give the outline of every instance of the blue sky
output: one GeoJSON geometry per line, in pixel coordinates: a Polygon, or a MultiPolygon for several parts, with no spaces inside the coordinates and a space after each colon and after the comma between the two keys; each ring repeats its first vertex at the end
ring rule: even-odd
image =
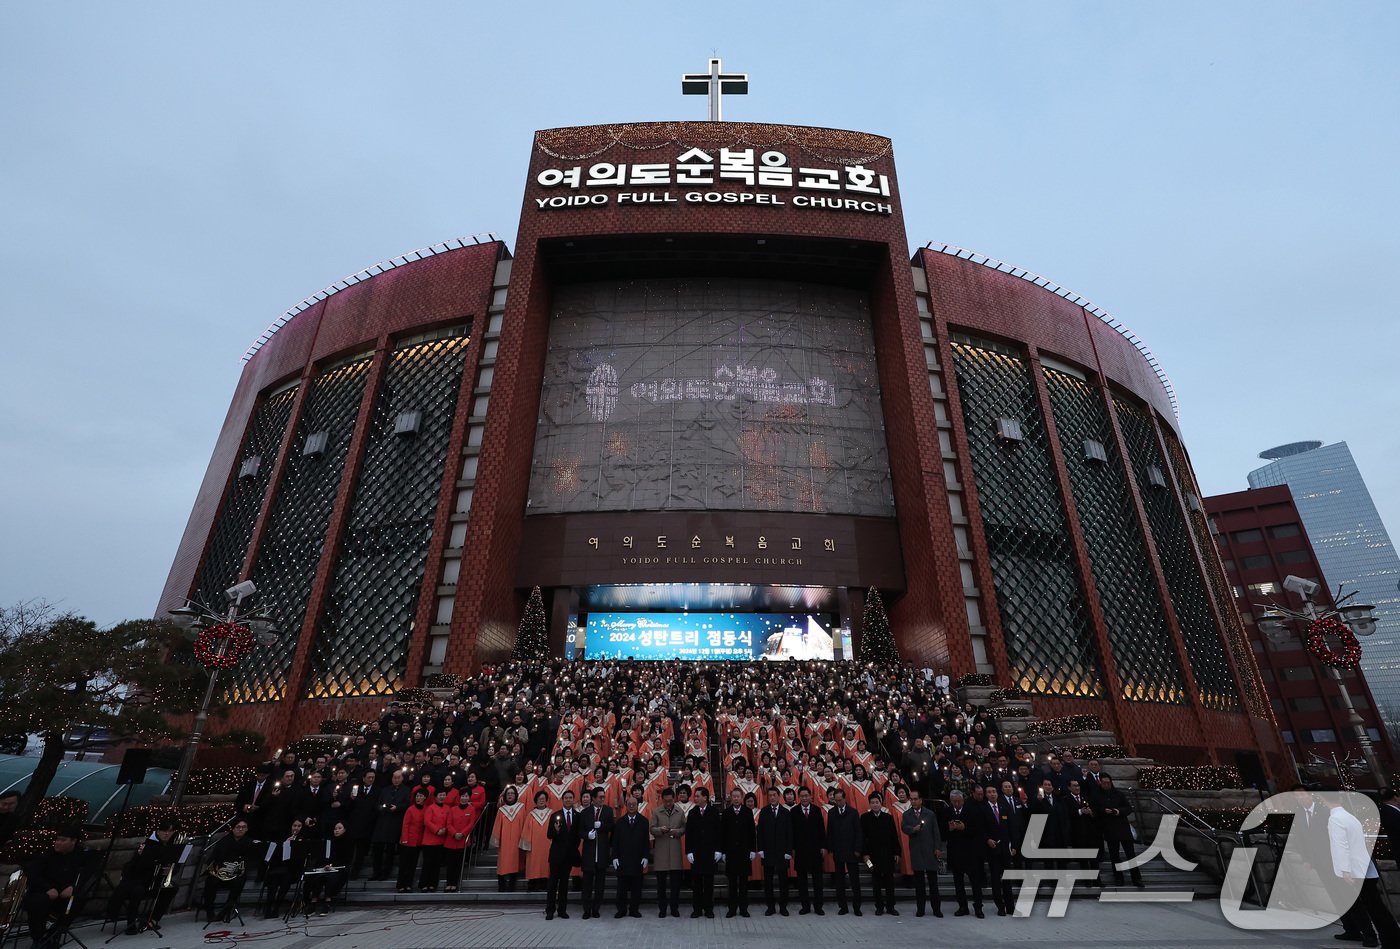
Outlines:
{"type": "Polygon", "coordinates": [[[910,245],[946,240],[1033,270],[1092,299],[1134,329],[1155,351],[1178,389],[1187,444],[1207,493],[1241,489],[1260,449],[1301,438],[1348,441],[1392,530],[1400,528],[1400,396],[1393,280],[1400,249],[1398,5],[1375,3],[1015,3],[369,4],[333,3],[6,4],[0,7],[0,315],[5,329],[0,396],[0,603],[41,596],[106,623],[153,610],[250,342],[288,306],[362,266],[440,240],[492,230],[513,242],[532,130],[563,125],[704,117],[704,100],[679,96],[679,74],[702,69],[712,53],[751,77],[751,95],[728,101],[725,118],[859,128],[893,137],[910,245]]]}

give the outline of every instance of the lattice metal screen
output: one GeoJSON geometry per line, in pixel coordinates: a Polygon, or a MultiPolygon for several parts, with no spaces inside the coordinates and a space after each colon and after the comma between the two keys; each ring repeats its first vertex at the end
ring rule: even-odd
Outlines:
{"type": "Polygon", "coordinates": [[[193,594],[197,600],[220,612],[226,604],[224,591],[238,582],[248,547],[266,492],[295,398],[296,390],[295,386],[267,397],[257,409],[241,450],[234,464],[232,481],[209,543],[193,594]],[[241,469],[255,457],[259,459],[256,472],[246,477],[240,476],[241,469]]]}
{"type": "Polygon", "coordinates": [[[1025,360],[960,338],[952,346],[975,482],[990,555],[999,612],[1012,672],[1022,688],[1039,693],[1097,696],[1102,692],[1099,661],[1084,595],[1072,557],[1064,508],[1055,482],[1048,438],[1025,360]],[[1018,441],[999,438],[997,421],[1003,417],[1020,423],[1022,438],[1018,441]]]}
{"type": "Polygon", "coordinates": [[[314,698],[382,694],[397,690],[403,674],[428,553],[433,520],[444,470],[468,340],[460,336],[405,347],[391,354],[373,414],[372,425],[333,582],[313,652],[307,697],[314,698]],[[420,412],[416,434],[395,434],[396,422],[404,412],[420,412]]]}
{"type": "MultiPolygon", "coordinates": [[[[1190,513],[1191,527],[1206,566],[1207,576],[1221,615],[1226,623],[1226,644],[1243,680],[1243,696],[1252,715],[1269,719],[1272,714],[1247,634],[1235,608],[1229,582],[1221,565],[1217,547],[1210,533],[1208,521],[1203,510],[1190,513]]],[[[1171,432],[1165,432],[1165,438],[1178,490],[1200,495],[1182,445],[1171,432]]]]}
{"type": "Polygon", "coordinates": [[[892,516],[894,512],[869,306],[864,294],[849,288],[775,280],[727,279],[653,279],[565,286],[555,293],[530,488],[530,514],[619,510],[764,510],[892,516]]]}
{"type": "Polygon", "coordinates": [[[273,617],[282,636],[273,646],[259,646],[251,656],[230,672],[224,700],[231,703],[273,701],[284,698],[288,669],[294,655],[343,472],[371,361],[368,356],[326,372],[311,383],[299,425],[256,557],[252,577],[259,590],[258,609],[273,617]],[[324,432],[324,445],[319,454],[306,455],[308,439],[324,432]]]}
{"type": "Polygon", "coordinates": [[[1169,479],[1170,470],[1162,455],[1151,421],[1142,409],[1121,398],[1115,397],[1114,403],[1171,599],[1187,648],[1187,653],[1202,702],[1207,707],[1222,710],[1238,709],[1235,681],[1227,661],[1224,644],[1212,610],[1208,591],[1197,565],[1190,535],[1171,486],[1153,484],[1157,472],[1169,479]]]}
{"type": "Polygon", "coordinates": [[[1126,700],[1181,703],[1187,702],[1185,683],[1151,569],[1149,553],[1137,517],[1105,406],[1094,387],[1067,373],[1046,369],[1044,373],[1056,426],[1115,661],[1126,700]],[[1086,458],[1086,440],[1099,444],[1104,449],[1104,459],[1086,458]]]}

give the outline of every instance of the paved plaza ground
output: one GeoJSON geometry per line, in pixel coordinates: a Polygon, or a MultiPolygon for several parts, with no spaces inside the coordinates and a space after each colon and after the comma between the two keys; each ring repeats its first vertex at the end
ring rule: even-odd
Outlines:
{"type": "MultiPolygon", "coordinates": [[[[705,949],[737,945],[785,947],[1058,945],[1080,949],[1206,949],[1210,947],[1311,947],[1339,945],[1328,937],[1340,928],[1334,925],[1309,933],[1260,933],[1238,930],[1224,920],[1215,901],[1199,900],[1189,904],[1109,905],[1077,900],[1062,919],[1046,919],[1043,903],[1032,918],[915,918],[912,907],[903,908],[899,917],[850,916],[764,917],[761,911],[748,919],[677,919],[658,920],[652,912],[639,919],[614,920],[610,909],[601,920],[583,921],[576,912],[569,920],[546,921],[539,911],[486,907],[394,909],[343,909],[331,916],[293,926],[247,917],[247,926],[216,924],[206,929],[187,912],[168,917],[163,935],[118,936],[113,949],[246,945],[269,949],[368,949],[422,947],[607,947],[611,949],[684,946],[705,949]]],[[[91,926],[77,930],[90,949],[98,949],[106,937],[91,926]]]]}

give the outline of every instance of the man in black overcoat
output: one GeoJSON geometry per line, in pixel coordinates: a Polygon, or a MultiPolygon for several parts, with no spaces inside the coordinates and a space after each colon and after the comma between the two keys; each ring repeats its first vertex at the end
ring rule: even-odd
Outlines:
{"type": "Polygon", "coordinates": [[[650,862],[651,840],[649,821],[639,814],[639,801],[634,797],[628,797],[626,804],[626,813],[616,820],[612,837],[612,864],[617,877],[617,908],[615,918],[629,917],[640,918],[641,914],[639,906],[642,888],[642,876],[650,862]]]}
{"type": "Polygon", "coordinates": [[[606,873],[612,858],[611,838],[614,828],[615,816],[611,807],[603,802],[602,788],[592,791],[586,787],[580,791],[580,808],[578,814],[581,841],[582,899],[584,907],[583,919],[598,918],[604,893],[606,873]]]}
{"type": "Polygon", "coordinates": [[[943,835],[948,855],[948,868],[954,883],[955,895],[958,905],[955,916],[965,916],[969,914],[967,884],[970,880],[972,891],[972,906],[978,919],[983,918],[982,893],[984,879],[982,851],[986,850],[987,832],[981,811],[970,806],[960,791],[955,790],[950,793],[950,805],[947,811],[947,824],[943,835]]]}
{"type": "Polygon", "coordinates": [[[883,797],[878,791],[869,795],[869,809],[860,819],[864,853],[869,865],[877,916],[886,914],[899,915],[894,903],[893,879],[901,856],[899,832],[892,815],[883,809],[883,797]]]}
{"type": "Polygon", "coordinates": [[[566,909],[572,868],[580,864],[580,839],[574,792],[570,790],[562,795],[562,808],[551,816],[546,835],[550,841],[549,854],[549,872],[546,905],[546,920],[553,919],[555,914],[564,919],[570,918],[566,909]]]}
{"type": "Polygon", "coordinates": [[[720,809],[711,803],[706,787],[697,787],[694,793],[694,804],[687,817],[684,845],[691,868],[693,896],[691,918],[713,918],[714,902],[714,878],[723,855],[721,845],[720,809]]]}
{"type": "Polygon", "coordinates": [[[757,850],[764,870],[764,892],[767,905],[765,915],[772,916],[775,912],[775,887],[779,895],[778,905],[783,916],[790,915],[787,906],[789,891],[787,871],[792,854],[793,844],[792,824],[790,814],[781,803],[779,790],[770,787],[767,793],[768,804],[759,813],[756,833],[757,850]]]}
{"type": "Polygon", "coordinates": [[[826,823],[822,808],[813,805],[811,789],[804,787],[798,792],[798,804],[791,812],[793,827],[793,851],[801,909],[798,915],[805,915],[814,911],[818,915],[824,915],[823,902],[823,861],[827,844],[826,823]]]}
{"type": "Polygon", "coordinates": [[[863,846],[862,834],[859,816],[855,810],[847,804],[844,790],[838,788],[832,792],[833,805],[829,809],[827,815],[827,847],[833,858],[839,915],[847,915],[847,885],[851,891],[851,908],[856,916],[861,916],[860,862],[863,846]]]}
{"type": "Polygon", "coordinates": [[[743,802],[743,792],[736,788],[731,792],[729,805],[723,810],[720,823],[722,847],[725,862],[728,891],[728,909],[725,918],[732,918],[737,914],[748,917],[748,877],[756,850],[756,830],[753,813],[743,802]]]}

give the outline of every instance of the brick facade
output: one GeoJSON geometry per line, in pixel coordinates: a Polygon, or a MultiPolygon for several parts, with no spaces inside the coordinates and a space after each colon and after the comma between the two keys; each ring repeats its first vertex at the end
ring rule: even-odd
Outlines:
{"type": "MultiPolygon", "coordinates": [[[[870,305],[905,583],[888,606],[904,658],[959,674],[978,669],[955,530],[964,522],[972,541],[974,586],[983,592],[987,665],[1008,685],[1008,668],[955,384],[945,372],[949,414],[940,418],[925,345],[950,367],[949,332],[975,332],[1014,345],[1034,363],[1042,354],[1083,367],[1102,392],[1126,392],[1175,435],[1171,402],[1153,368],[1130,340],[1079,305],[1013,274],[926,249],[914,255],[912,265],[926,280],[935,338],[928,341],[921,329],[891,144],[884,137],[833,130],[731,123],[660,123],[541,131],[532,145],[505,308],[493,310],[493,277],[509,253],[499,243],[448,251],[372,276],[308,308],[276,332],[246,365],[160,603],[167,610],[189,592],[258,397],[276,384],[313,378],[318,366],[337,356],[373,349],[375,356],[364,406],[370,405],[394,340],[435,326],[470,321],[472,336],[404,682],[418,685],[427,660],[438,597],[453,596],[442,670],[462,673],[509,655],[527,591],[515,586],[525,513],[554,285],[589,269],[638,277],[841,271],[867,294],[870,305]],[[761,187],[715,174],[712,184],[560,187],[540,178],[576,168],[586,177],[594,165],[672,164],[694,147],[716,157],[721,148],[781,151],[796,165],[843,171],[853,165],[888,180],[889,195],[858,196],[867,206],[812,206],[813,191],[761,187]],[[444,589],[440,581],[456,492],[466,483],[472,492],[457,582],[444,589]],[[465,404],[487,389],[478,385],[485,345],[494,347],[488,411],[483,419],[471,419],[465,404]],[[687,201],[689,192],[770,196],[761,204],[687,201]],[[462,481],[462,460],[472,426],[480,444],[474,480],[462,481]],[[949,510],[950,471],[967,497],[966,520],[949,510]],[[541,207],[553,198],[601,194],[607,203],[541,207]],[[668,195],[672,200],[618,200],[622,194],[668,195]],[[487,313],[500,312],[499,328],[487,331],[487,313]]],[[[1121,700],[1112,667],[1105,670],[1106,699],[1037,698],[1039,714],[1099,713],[1127,746],[1180,748],[1180,757],[1224,761],[1238,749],[1276,756],[1279,750],[1258,737],[1244,714],[1207,713],[1198,703],[1164,707],[1121,700]]],[[[234,708],[229,724],[263,729],[275,743],[312,729],[320,718],[372,714],[383,698],[312,701],[296,699],[334,564],[337,534],[353,492],[361,445],[356,437],[291,672],[290,702],[234,708]]],[[[1082,536],[1073,538],[1077,568],[1087,574],[1082,536]]],[[[1101,647],[1104,620],[1091,608],[1101,647]]],[[[254,563],[259,528],[244,566],[254,563]]]]}

